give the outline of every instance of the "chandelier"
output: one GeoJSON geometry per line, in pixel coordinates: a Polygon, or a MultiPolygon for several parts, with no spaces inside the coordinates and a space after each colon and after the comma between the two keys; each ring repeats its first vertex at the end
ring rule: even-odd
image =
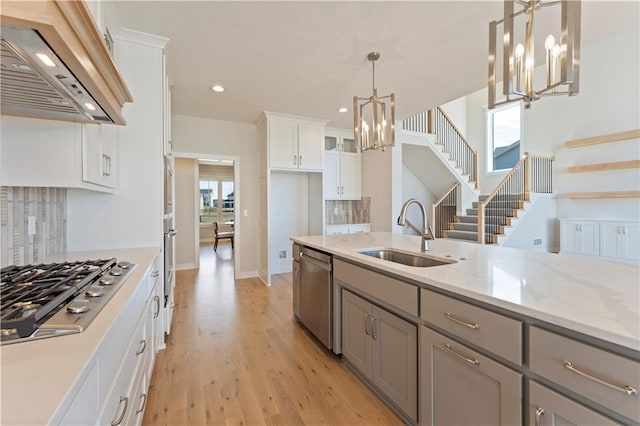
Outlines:
{"type": "Polygon", "coordinates": [[[387,146],[395,147],[395,99],[393,93],[387,96],[378,97],[377,90],[375,86],[375,63],[380,57],[380,53],[376,52],[371,52],[367,55],[367,59],[372,62],[373,74],[373,93],[371,97],[361,98],[354,96],[353,100],[354,122],[355,138],[360,151],[375,150],[380,148],[384,151],[387,146]],[[384,101],[388,99],[388,103],[384,101]]]}
{"type": "Polygon", "coordinates": [[[489,109],[511,102],[523,100],[526,108],[530,108],[531,102],[539,99],[543,96],[560,95],[566,94],[570,96],[578,94],[579,88],[580,23],[581,7],[580,0],[562,0],[545,2],[541,0],[504,0],[504,18],[499,21],[492,21],[489,25],[489,74],[488,83],[489,109]],[[545,38],[546,85],[539,89],[534,88],[535,49],[534,34],[534,16],[545,8],[560,5],[560,41],[556,44],[556,39],[551,33],[545,38]],[[502,62],[503,92],[504,98],[498,102],[496,98],[496,69],[497,33],[499,24],[503,24],[503,51],[502,62]],[[514,32],[515,22],[520,15],[526,15],[526,22],[524,26],[524,34],[514,32]],[[522,7],[521,11],[514,12],[515,4],[522,7]]]}

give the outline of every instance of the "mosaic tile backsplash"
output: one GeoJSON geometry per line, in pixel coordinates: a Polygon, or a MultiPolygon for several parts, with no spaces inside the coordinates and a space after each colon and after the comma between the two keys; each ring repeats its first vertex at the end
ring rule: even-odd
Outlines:
{"type": "Polygon", "coordinates": [[[371,197],[362,197],[362,200],[329,200],[325,202],[325,209],[326,225],[358,224],[361,223],[370,223],[370,213],[371,197]]]}
{"type": "Polygon", "coordinates": [[[4,187],[0,187],[0,236],[1,240],[0,261],[2,267],[15,264],[20,265],[39,262],[50,256],[62,253],[66,250],[66,208],[67,190],[63,188],[19,187],[4,187]],[[29,216],[35,217],[35,234],[29,235],[29,216]]]}

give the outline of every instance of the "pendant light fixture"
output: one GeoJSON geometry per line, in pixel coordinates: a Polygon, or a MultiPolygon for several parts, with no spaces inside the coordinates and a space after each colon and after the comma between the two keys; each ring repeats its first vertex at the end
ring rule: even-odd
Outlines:
{"type": "Polygon", "coordinates": [[[579,93],[580,33],[581,5],[579,0],[554,0],[550,1],[534,0],[504,0],[504,18],[499,21],[492,21],[489,25],[489,56],[488,101],[489,109],[511,102],[523,100],[526,108],[530,108],[531,102],[545,96],[565,94],[571,96],[579,93]],[[539,89],[534,88],[535,48],[534,18],[543,8],[560,6],[559,44],[553,35],[549,34],[544,41],[546,68],[546,85],[539,89]],[[501,23],[503,27],[503,51],[502,62],[503,94],[505,98],[498,102],[496,98],[496,74],[497,28],[501,23]],[[516,18],[522,15],[526,15],[526,23],[518,34],[514,31],[516,18]],[[515,4],[523,8],[515,13],[515,4]]]}
{"type": "Polygon", "coordinates": [[[378,97],[375,85],[375,63],[380,57],[380,53],[376,52],[371,52],[367,55],[367,59],[372,62],[373,76],[373,93],[371,97],[361,98],[354,96],[353,100],[354,122],[355,138],[360,151],[375,150],[380,148],[384,151],[387,146],[395,147],[395,98],[393,93],[387,96],[378,97]]]}

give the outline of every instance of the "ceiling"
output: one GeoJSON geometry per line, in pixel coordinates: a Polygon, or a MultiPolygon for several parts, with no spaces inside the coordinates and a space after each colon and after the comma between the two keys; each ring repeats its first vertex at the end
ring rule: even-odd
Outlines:
{"type": "MultiPolygon", "coordinates": [[[[263,110],[327,119],[332,127],[351,128],[353,121],[352,108],[353,96],[370,96],[372,85],[371,64],[366,58],[368,51],[379,51],[382,57],[376,64],[376,85],[380,95],[396,93],[396,119],[402,119],[487,86],[488,22],[502,18],[503,3],[499,1],[346,2],[320,1],[291,2],[139,1],[115,1],[115,6],[123,27],[166,37],[171,40],[166,48],[169,77],[172,85],[172,109],[175,114],[256,124],[263,110]],[[210,89],[213,84],[223,84],[226,92],[216,93],[210,89]],[[336,112],[341,105],[350,108],[348,113],[336,112]]],[[[587,45],[623,27],[638,24],[638,2],[586,1],[582,3],[582,46],[587,45]]]]}

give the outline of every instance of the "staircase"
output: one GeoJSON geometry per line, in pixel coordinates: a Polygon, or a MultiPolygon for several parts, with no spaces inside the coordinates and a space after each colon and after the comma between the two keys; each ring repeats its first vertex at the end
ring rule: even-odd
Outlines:
{"type": "MultiPolygon", "coordinates": [[[[457,215],[459,199],[458,182],[430,207],[431,226],[436,238],[446,238],[477,242],[481,244],[499,244],[513,228],[530,202],[530,193],[552,193],[553,181],[553,158],[534,155],[526,153],[491,193],[479,196],[466,211],[466,215],[457,215]]],[[[479,163],[478,151],[472,148],[461,133],[441,108],[438,107],[402,121],[402,129],[411,133],[423,135],[435,135],[435,140],[430,139],[427,145],[453,173],[458,181],[469,186],[476,195],[479,191],[478,179],[479,163]]]]}
{"type": "MultiPolygon", "coordinates": [[[[492,202],[495,207],[485,209],[485,223],[496,225],[500,231],[500,235],[506,235],[510,227],[516,224],[517,219],[525,209],[528,203],[520,200],[506,200],[496,200],[492,202]]],[[[478,201],[472,203],[472,208],[466,209],[466,215],[455,216],[455,221],[449,224],[449,230],[444,230],[444,238],[469,241],[478,242],[478,210],[482,202],[487,200],[490,195],[481,195],[478,201]]],[[[493,244],[498,243],[498,234],[486,243],[493,244]]]]}
{"type": "Polygon", "coordinates": [[[473,149],[452,121],[440,107],[432,109],[402,121],[402,127],[403,131],[427,137],[427,145],[451,171],[461,183],[467,184],[472,190],[477,191],[479,187],[478,177],[479,159],[477,150],[473,149]]]}

